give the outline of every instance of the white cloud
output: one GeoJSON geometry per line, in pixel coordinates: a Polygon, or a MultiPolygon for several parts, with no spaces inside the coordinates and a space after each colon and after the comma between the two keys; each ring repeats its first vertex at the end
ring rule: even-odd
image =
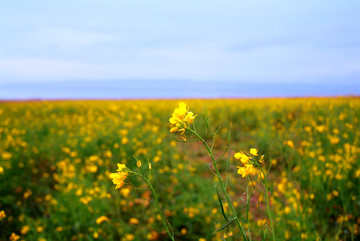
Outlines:
{"type": "Polygon", "coordinates": [[[94,44],[105,44],[115,42],[118,40],[115,37],[109,34],[93,32],[88,32],[83,30],[62,28],[58,29],[54,28],[55,29],[38,29],[25,34],[24,39],[26,39],[25,43],[28,47],[33,48],[45,48],[50,47],[54,48],[69,49],[81,47],[87,47],[94,44]]]}

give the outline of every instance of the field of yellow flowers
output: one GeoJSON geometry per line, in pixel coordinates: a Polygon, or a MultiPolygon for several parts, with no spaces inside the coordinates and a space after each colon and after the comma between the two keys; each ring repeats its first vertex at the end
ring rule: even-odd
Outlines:
{"type": "MultiPolygon", "coordinates": [[[[215,188],[216,179],[212,173],[211,159],[199,142],[191,142],[192,137],[187,135],[187,142],[178,141],[171,136],[169,118],[181,100],[99,100],[95,101],[48,101],[0,102],[0,240],[170,240],[155,204],[152,191],[137,178],[127,181],[120,189],[116,189],[110,177],[120,163],[140,172],[148,172],[151,163],[151,180],[166,218],[171,225],[175,240],[241,240],[242,236],[234,223],[214,234],[224,220],[215,188]]],[[[212,147],[215,156],[219,158],[229,142],[227,153],[218,162],[220,172],[229,184],[227,190],[246,233],[253,240],[273,240],[270,231],[270,224],[264,203],[264,192],[252,192],[257,182],[249,184],[249,178],[238,174],[240,163],[233,155],[239,150],[250,150],[254,154],[261,153],[264,157],[265,166],[270,167],[268,174],[268,193],[276,240],[360,240],[360,98],[353,97],[334,98],[250,99],[230,99],[184,100],[199,121],[197,129],[202,130],[201,114],[207,113],[209,127],[212,133],[217,132],[217,137],[212,143],[211,134],[207,140],[212,147]],[[231,140],[227,139],[231,124],[231,140]]],[[[229,204],[223,203],[224,212],[229,213],[229,204]]]]}

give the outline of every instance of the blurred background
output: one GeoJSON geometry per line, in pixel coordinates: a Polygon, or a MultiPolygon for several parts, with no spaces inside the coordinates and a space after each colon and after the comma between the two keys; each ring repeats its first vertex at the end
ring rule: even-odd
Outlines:
{"type": "Polygon", "coordinates": [[[1,1],[0,9],[0,99],[111,99],[134,98],[259,97],[360,95],[360,30],[360,1],[302,1],[297,3],[285,1],[135,1],[1,1]]]}

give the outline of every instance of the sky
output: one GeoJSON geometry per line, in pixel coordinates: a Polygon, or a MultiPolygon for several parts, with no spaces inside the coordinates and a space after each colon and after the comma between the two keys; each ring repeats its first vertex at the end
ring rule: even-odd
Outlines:
{"type": "Polygon", "coordinates": [[[210,1],[161,1],[115,0],[99,1],[89,0],[55,1],[14,0],[0,2],[0,99],[6,99],[123,98],[184,98],[314,96],[360,95],[360,1],[355,0],[335,1],[322,0],[314,1],[257,1],[234,0],[210,1]]]}

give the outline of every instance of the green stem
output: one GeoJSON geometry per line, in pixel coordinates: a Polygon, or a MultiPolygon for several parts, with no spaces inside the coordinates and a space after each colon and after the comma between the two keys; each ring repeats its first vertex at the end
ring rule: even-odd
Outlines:
{"type": "Polygon", "coordinates": [[[153,194],[154,198],[157,208],[162,220],[164,227],[165,225],[166,230],[172,241],[175,241],[173,234],[172,235],[169,229],[169,225],[171,228],[171,225],[165,221],[165,217],[159,203],[158,198],[154,189],[152,185],[148,179],[141,174],[140,173],[132,172],[131,173],[139,176],[144,180],[146,181],[150,188],[153,194]]]}
{"type": "Polygon", "coordinates": [[[252,193],[250,195],[249,190],[249,183],[248,181],[246,190],[247,198],[246,213],[247,217],[248,229],[249,241],[253,240],[252,239],[251,237],[250,226],[249,213],[249,209],[250,201],[252,193]]]}
{"type": "Polygon", "coordinates": [[[231,210],[233,214],[237,224],[240,230],[244,240],[248,240],[238,218],[235,210],[228,194],[227,193],[226,189],[223,182],[219,171],[214,157],[212,152],[210,148],[207,144],[205,140],[196,132],[189,128],[187,128],[187,129],[199,138],[206,148],[212,160],[213,165],[218,179],[222,190],[225,196],[231,210]]]}
{"type": "Polygon", "coordinates": [[[268,192],[268,189],[267,176],[264,171],[262,167],[259,164],[259,167],[264,176],[264,181],[265,195],[267,210],[270,221],[270,223],[272,231],[273,240],[276,241],[275,232],[273,224],[272,216],[270,208],[268,192]]]}

